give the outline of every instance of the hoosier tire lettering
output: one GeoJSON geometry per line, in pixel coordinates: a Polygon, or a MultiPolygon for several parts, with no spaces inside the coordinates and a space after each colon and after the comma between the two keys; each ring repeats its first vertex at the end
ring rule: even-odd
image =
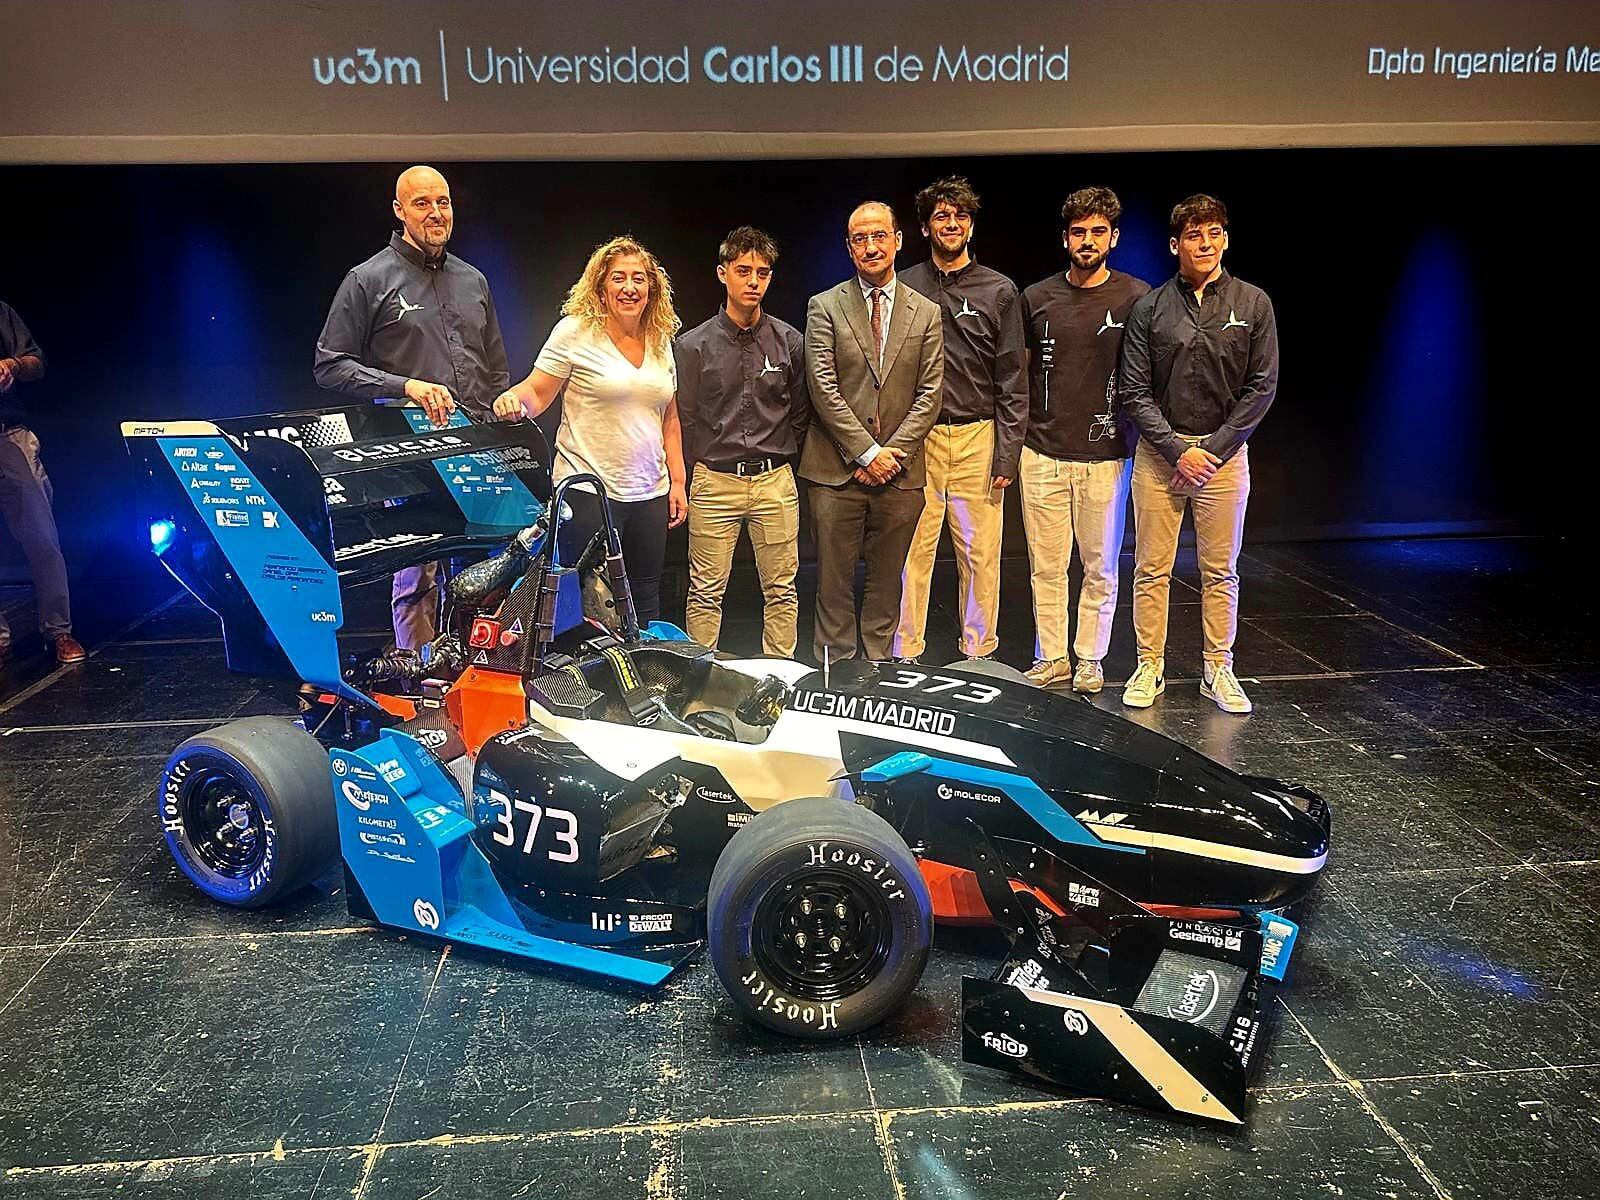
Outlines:
{"type": "Polygon", "coordinates": [[[805,1003],[787,999],[760,975],[759,971],[753,969],[739,982],[749,988],[749,995],[757,1001],[757,1011],[767,1012],[821,1033],[838,1027],[837,1014],[838,1002],[816,1003],[805,1003]]]}
{"type": "Polygon", "coordinates": [[[830,849],[828,841],[810,845],[810,865],[828,865],[858,870],[867,875],[883,889],[886,899],[894,900],[905,898],[905,892],[898,879],[889,869],[889,864],[862,854],[859,850],[842,848],[835,846],[830,849]]]}
{"type": "Polygon", "coordinates": [[[914,988],[926,963],[932,932],[931,903],[915,859],[899,834],[882,818],[859,805],[834,798],[803,798],[779,804],[755,816],[725,847],[713,872],[707,904],[708,954],[734,1005],[754,1022],[788,1035],[820,1039],[843,1037],[877,1023],[894,1011],[914,988]]]}

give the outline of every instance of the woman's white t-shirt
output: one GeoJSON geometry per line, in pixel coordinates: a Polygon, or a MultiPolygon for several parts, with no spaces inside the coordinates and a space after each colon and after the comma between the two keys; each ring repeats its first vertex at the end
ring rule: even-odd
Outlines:
{"type": "Polygon", "coordinates": [[[636,368],[617,348],[603,328],[590,326],[570,315],[560,319],[537,358],[534,368],[566,381],[561,422],[556,437],[556,460],[552,474],[554,482],[583,471],[599,476],[612,499],[637,502],[658,497],[670,490],[663,435],[664,412],[677,390],[672,352],[649,349],[642,366],[636,368]]]}

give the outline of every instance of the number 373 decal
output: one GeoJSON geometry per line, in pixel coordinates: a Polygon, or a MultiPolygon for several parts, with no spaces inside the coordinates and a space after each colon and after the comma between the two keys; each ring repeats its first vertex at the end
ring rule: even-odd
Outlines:
{"type": "Polygon", "coordinates": [[[894,671],[895,679],[880,679],[881,686],[894,689],[916,690],[926,694],[948,693],[951,700],[972,704],[988,704],[1001,695],[1001,689],[971,680],[902,669],[894,671]]]}
{"type": "Polygon", "coordinates": [[[512,811],[529,814],[528,828],[522,842],[521,853],[531,856],[542,820],[547,820],[556,845],[547,851],[547,857],[554,862],[572,863],[579,860],[578,825],[576,816],[568,810],[543,807],[521,799],[514,800],[491,787],[488,791],[489,799],[499,807],[493,838],[499,845],[514,846],[516,842],[512,811]]]}

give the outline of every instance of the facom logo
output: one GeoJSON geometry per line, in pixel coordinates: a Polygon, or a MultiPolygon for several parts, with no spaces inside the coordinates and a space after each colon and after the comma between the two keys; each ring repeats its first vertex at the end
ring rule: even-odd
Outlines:
{"type": "Polygon", "coordinates": [[[389,802],[387,797],[379,793],[363,788],[354,780],[346,780],[341,785],[341,791],[345,798],[357,809],[364,812],[368,810],[372,804],[387,805],[389,802]]]}
{"type": "Polygon", "coordinates": [[[980,1036],[980,1040],[984,1045],[1001,1054],[1011,1058],[1020,1059],[1026,1056],[1029,1050],[1028,1046],[1006,1033],[997,1034],[989,1032],[985,1032],[980,1036]]]}
{"type": "Polygon", "coordinates": [[[438,929],[440,921],[438,912],[434,905],[423,899],[419,898],[413,904],[413,914],[418,924],[429,931],[438,929]]]}

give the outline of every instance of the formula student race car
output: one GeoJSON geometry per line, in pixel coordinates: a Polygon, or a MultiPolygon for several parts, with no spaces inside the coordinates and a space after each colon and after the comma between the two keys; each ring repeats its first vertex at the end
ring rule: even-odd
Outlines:
{"type": "Polygon", "coordinates": [[[932,668],[846,663],[820,670],[787,660],[722,657],[663,622],[640,628],[600,481],[577,475],[550,489],[543,435],[531,424],[433,426],[416,408],[361,405],[244,419],[124,424],[124,438],[145,479],[152,547],[174,576],[221,619],[229,668],[287,681],[299,698],[300,719],[246,718],[186,740],[166,762],[157,794],[159,817],[174,860],[206,895],[239,908],[267,905],[341,866],[350,911],[386,925],[645,986],[661,984],[703,946],[737,1007],[759,1023],[798,1037],[841,1038],[887,1017],[918,983],[937,919],[998,921],[1012,952],[991,978],[963,980],[963,1057],[1046,1083],[1225,1121],[1240,1121],[1268,980],[1282,980],[1297,930],[1279,911],[1308,891],[1327,860],[1328,806],[1303,788],[1235,773],[1170,740],[1082,701],[1037,690],[1016,672],[987,663],[932,668]],[[411,563],[487,555],[449,578],[440,636],[419,651],[348,653],[339,645],[345,590],[411,563]],[[574,488],[602,515],[594,540],[561,553],[574,488]]]}

